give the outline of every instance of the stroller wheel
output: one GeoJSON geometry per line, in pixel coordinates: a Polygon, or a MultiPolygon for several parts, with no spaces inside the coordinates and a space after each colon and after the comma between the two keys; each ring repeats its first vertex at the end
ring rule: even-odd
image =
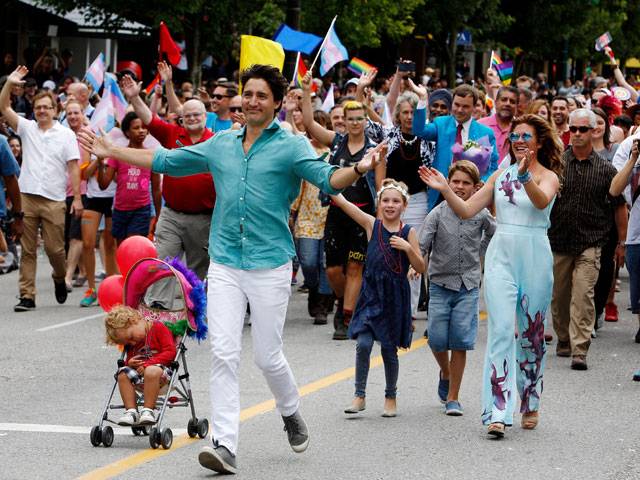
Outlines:
{"type": "Polygon", "coordinates": [[[105,447],[109,447],[112,445],[114,438],[114,434],[113,430],[111,426],[104,426],[101,433],[102,438],[102,442],[105,447]]]}
{"type": "Polygon", "coordinates": [[[191,418],[188,423],[187,428],[187,432],[190,438],[195,438],[198,434],[198,425],[200,421],[196,418],[191,418]]]}
{"type": "Polygon", "coordinates": [[[144,432],[142,427],[134,426],[131,427],[132,432],[135,436],[139,436],[144,435],[144,432]]]}
{"type": "Polygon", "coordinates": [[[161,444],[163,448],[164,449],[168,449],[171,447],[173,439],[172,431],[168,428],[164,428],[161,433],[161,444]]]}
{"type": "Polygon", "coordinates": [[[90,432],[90,441],[92,445],[96,447],[100,445],[102,441],[101,431],[99,426],[95,425],[97,426],[92,427],[91,431],[90,432]]]}
{"type": "Polygon", "coordinates": [[[149,435],[149,441],[151,448],[156,449],[159,447],[160,443],[160,434],[156,427],[154,427],[150,430],[149,435]]]}
{"type": "Polygon", "coordinates": [[[209,429],[209,423],[207,419],[203,418],[198,421],[198,436],[202,439],[203,439],[207,436],[209,429]]]}

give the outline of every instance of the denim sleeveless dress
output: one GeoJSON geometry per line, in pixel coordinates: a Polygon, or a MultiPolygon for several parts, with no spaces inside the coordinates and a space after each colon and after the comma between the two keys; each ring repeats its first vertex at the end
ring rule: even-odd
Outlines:
{"type": "Polygon", "coordinates": [[[407,275],[410,264],[406,253],[392,248],[389,241],[393,234],[407,240],[411,227],[404,224],[399,232],[388,232],[380,220],[375,220],[371,238],[368,244],[366,261],[360,295],[348,329],[349,338],[356,339],[358,334],[368,330],[372,332],[375,340],[380,342],[384,348],[400,347],[405,349],[410,346],[412,337],[410,288],[407,275]]]}

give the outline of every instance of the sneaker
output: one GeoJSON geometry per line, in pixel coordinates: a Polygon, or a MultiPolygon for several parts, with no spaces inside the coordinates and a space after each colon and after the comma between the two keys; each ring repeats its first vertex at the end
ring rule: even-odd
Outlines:
{"type": "Polygon", "coordinates": [[[67,294],[66,284],[64,280],[60,281],[54,281],[55,292],[55,296],[56,300],[59,304],[63,304],[65,303],[67,299],[68,293],[67,294]]]}
{"type": "Polygon", "coordinates": [[[446,403],[445,410],[445,414],[451,416],[462,416],[464,411],[462,405],[457,401],[447,401],[446,403]]]}
{"type": "Polygon", "coordinates": [[[236,462],[236,458],[225,446],[214,446],[214,448],[206,446],[202,448],[198,456],[199,463],[203,467],[214,471],[218,473],[229,474],[235,474],[237,471],[236,462]]]}
{"type": "Polygon", "coordinates": [[[579,370],[583,371],[588,369],[588,368],[585,355],[575,355],[572,357],[571,368],[571,369],[575,370],[579,370]]]}
{"type": "Polygon", "coordinates": [[[617,322],[618,320],[618,312],[617,305],[614,303],[607,303],[605,306],[605,321],[610,322],[617,322]]]}
{"type": "Polygon", "coordinates": [[[18,312],[31,311],[36,309],[35,301],[33,299],[25,298],[20,298],[20,300],[18,304],[14,306],[14,312],[18,312]]]}
{"type": "Polygon", "coordinates": [[[299,411],[296,411],[293,415],[286,417],[282,416],[284,423],[284,429],[287,433],[289,443],[294,452],[301,453],[307,449],[309,442],[309,436],[307,426],[299,411]]]}
{"type": "Polygon", "coordinates": [[[156,423],[156,419],[155,414],[153,410],[148,408],[143,408],[141,412],[140,417],[138,423],[138,425],[151,425],[156,423]]]}
{"type": "Polygon", "coordinates": [[[91,288],[89,288],[85,293],[83,298],[80,302],[80,307],[89,307],[93,305],[97,302],[97,293],[95,289],[91,288]]]}
{"type": "Polygon", "coordinates": [[[348,328],[347,326],[343,324],[339,324],[336,328],[333,334],[333,340],[347,340],[348,338],[348,328]]]}
{"type": "Polygon", "coordinates": [[[138,424],[139,419],[139,415],[136,409],[129,409],[118,419],[117,424],[123,426],[134,426],[138,424]]]}
{"type": "Polygon", "coordinates": [[[446,380],[442,378],[442,373],[440,370],[439,376],[438,389],[437,391],[439,399],[442,404],[446,404],[448,395],[449,387],[449,381],[448,379],[446,380]]]}

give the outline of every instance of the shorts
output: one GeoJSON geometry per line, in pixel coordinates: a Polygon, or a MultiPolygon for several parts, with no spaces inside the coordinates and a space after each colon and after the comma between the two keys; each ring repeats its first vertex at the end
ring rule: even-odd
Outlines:
{"type": "MultiPolygon", "coordinates": [[[[368,242],[365,230],[347,215],[338,207],[332,205],[329,209],[325,226],[325,243],[326,267],[341,266],[345,265],[350,261],[360,263],[364,263],[366,259],[366,254],[368,242]]],[[[367,213],[372,214],[371,207],[365,206],[362,210],[367,213]]]]}
{"type": "Polygon", "coordinates": [[[113,209],[113,203],[114,197],[87,197],[87,204],[85,209],[97,212],[102,214],[106,217],[111,217],[113,209]]]}
{"type": "Polygon", "coordinates": [[[427,326],[430,348],[435,352],[444,352],[450,350],[474,350],[478,325],[478,316],[479,288],[474,288],[468,291],[463,284],[459,291],[451,290],[430,282],[429,289],[429,300],[427,326]]]}
{"type": "MultiPolygon", "coordinates": [[[[71,207],[74,197],[70,196],[66,198],[65,230],[65,240],[67,241],[73,239],[78,240],[82,240],[81,229],[81,218],[76,217],[76,215],[71,213],[71,207]]],[[[86,210],[87,207],[87,199],[86,195],[81,195],[83,206],[86,210]]]]}
{"type": "MultiPolygon", "coordinates": [[[[144,377],[137,372],[137,370],[131,367],[126,366],[118,369],[117,373],[115,375],[116,380],[120,373],[125,373],[131,382],[135,386],[144,386],[144,377]]],[[[163,373],[160,379],[160,385],[168,384],[173,373],[173,371],[169,367],[162,365],[154,365],[163,369],[163,373]]]]}
{"type": "Polygon", "coordinates": [[[148,236],[150,225],[150,204],[139,209],[122,211],[114,208],[112,218],[112,236],[116,239],[121,240],[133,235],[148,236]]]}

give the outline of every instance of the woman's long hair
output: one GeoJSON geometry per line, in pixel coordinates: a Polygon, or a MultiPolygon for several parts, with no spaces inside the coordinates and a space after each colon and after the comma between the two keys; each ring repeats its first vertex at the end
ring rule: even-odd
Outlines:
{"type": "Polygon", "coordinates": [[[606,112],[602,109],[598,107],[593,107],[591,110],[598,116],[604,120],[605,124],[603,138],[603,143],[606,149],[609,150],[611,143],[610,136],[611,128],[609,122],[609,118],[606,112]]]}
{"type": "MultiPolygon", "coordinates": [[[[536,114],[526,114],[514,119],[511,128],[512,133],[516,126],[522,124],[528,125],[534,129],[537,142],[541,145],[537,158],[539,163],[556,174],[561,181],[564,170],[564,163],[562,159],[562,154],[563,150],[561,142],[557,135],[548,122],[536,114]]],[[[510,153],[513,163],[518,161],[512,146],[514,145],[510,145],[510,153]]]]}

